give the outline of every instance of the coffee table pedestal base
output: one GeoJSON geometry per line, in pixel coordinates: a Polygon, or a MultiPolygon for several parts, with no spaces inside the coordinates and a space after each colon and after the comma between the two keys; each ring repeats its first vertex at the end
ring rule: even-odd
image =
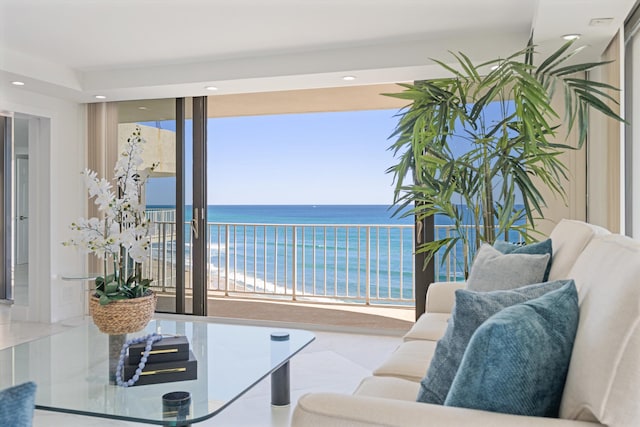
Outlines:
{"type": "Polygon", "coordinates": [[[288,361],[271,374],[271,404],[274,406],[286,406],[290,404],[290,376],[289,363],[288,361]]]}

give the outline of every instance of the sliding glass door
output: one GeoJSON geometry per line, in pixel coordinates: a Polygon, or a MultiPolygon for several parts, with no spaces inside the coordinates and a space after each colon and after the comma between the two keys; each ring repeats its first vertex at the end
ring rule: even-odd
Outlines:
{"type": "Polygon", "coordinates": [[[143,161],[142,170],[156,165],[154,170],[150,172],[145,188],[144,199],[148,216],[152,222],[150,258],[143,264],[143,276],[153,279],[152,286],[158,295],[157,311],[173,313],[201,315],[207,315],[207,261],[206,188],[205,167],[202,159],[206,159],[206,98],[180,98],[170,99],[116,102],[118,116],[118,146],[122,145],[135,129],[139,129],[145,142],[142,155],[143,161]]]}
{"type": "Polygon", "coordinates": [[[193,299],[193,314],[203,316],[208,314],[207,294],[208,290],[208,268],[209,264],[208,255],[207,195],[207,178],[206,174],[207,166],[207,97],[194,97],[193,102],[193,122],[192,161],[192,193],[191,242],[192,262],[191,266],[193,299]]]}
{"type": "Polygon", "coordinates": [[[179,226],[177,219],[176,189],[178,171],[176,161],[176,153],[179,143],[176,130],[176,102],[173,98],[159,100],[129,101],[117,103],[118,119],[117,129],[119,153],[127,140],[138,128],[144,141],[142,155],[143,162],[139,169],[150,171],[143,196],[147,211],[147,215],[152,222],[151,235],[151,256],[143,265],[143,277],[153,279],[152,285],[158,294],[157,311],[176,312],[176,293],[183,272],[177,269],[177,259],[179,255],[176,237],[179,226]],[[151,170],[154,164],[156,169],[151,170]]]}

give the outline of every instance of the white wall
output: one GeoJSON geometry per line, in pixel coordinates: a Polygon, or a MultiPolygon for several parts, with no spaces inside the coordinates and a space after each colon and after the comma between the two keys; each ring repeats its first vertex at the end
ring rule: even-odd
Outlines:
{"type": "Polygon", "coordinates": [[[0,88],[0,110],[38,116],[34,130],[37,135],[37,142],[29,146],[30,166],[36,173],[30,184],[30,190],[34,195],[30,209],[30,232],[34,237],[34,244],[30,246],[29,291],[30,297],[29,306],[13,307],[12,318],[16,320],[55,322],[81,315],[83,310],[83,297],[81,282],[62,281],[60,275],[83,272],[86,267],[85,257],[74,250],[62,246],[61,242],[70,237],[68,225],[86,212],[86,191],[79,174],[86,165],[86,105],[37,94],[24,89],[4,86],[0,88]]]}
{"type": "MultiPolygon", "coordinates": [[[[624,231],[622,217],[624,210],[624,199],[621,193],[624,187],[622,178],[621,165],[623,141],[622,124],[595,111],[591,111],[588,131],[589,139],[587,144],[588,160],[587,168],[588,172],[588,207],[587,220],[591,223],[602,226],[616,233],[624,231]]],[[[622,71],[624,62],[622,37],[615,37],[602,56],[602,61],[614,61],[604,66],[589,72],[589,76],[591,80],[602,82],[623,89],[622,71]]],[[[610,107],[619,114],[623,114],[620,106],[612,102],[606,102],[610,107]]],[[[609,91],[611,96],[622,99],[624,92],[609,91]]]]}
{"type": "Polygon", "coordinates": [[[632,131],[632,146],[630,163],[632,167],[627,176],[631,186],[631,196],[630,207],[631,216],[628,220],[630,221],[630,235],[635,238],[640,240],[640,133],[640,82],[637,76],[640,69],[640,33],[636,33],[630,43],[630,67],[633,77],[632,90],[630,94],[631,98],[632,110],[630,115],[626,117],[630,124],[632,131]]]}
{"type": "Polygon", "coordinates": [[[17,155],[28,155],[28,129],[29,123],[28,119],[15,117],[13,123],[14,143],[13,152],[14,156],[17,155]]]}
{"type": "MultiPolygon", "coordinates": [[[[544,219],[536,219],[536,230],[547,236],[551,233],[556,224],[563,219],[572,219],[584,221],[586,217],[586,182],[587,178],[586,165],[586,151],[583,146],[580,150],[566,150],[559,156],[559,160],[566,166],[567,179],[561,179],[562,186],[566,194],[566,200],[553,194],[551,190],[535,176],[532,180],[544,198],[546,205],[542,210],[544,219]]],[[[550,141],[571,146],[577,148],[578,135],[576,127],[567,135],[566,126],[562,124],[558,130],[556,136],[550,141]]],[[[552,101],[552,106],[562,117],[564,109],[564,101],[563,94],[558,89],[552,101]]],[[[561,119],[553,121],[554,125],[562,123],[561,119]]]]}
{"type": "MultiPolygon", "coordinates": [[[[588,221],[594,224],[602,226],[606,228],[609,226],[609,214],[610,210],[607,202],[608,184],[607,171],[608,160],[607,127],[605,120],[595,114],[592,114],[589,129],[589,141],[587,145],[588,157],[588,182],[587,186],[588,190],[588,221]]],[[[596,81],[604,81],[604,74],[601,68],[590,72],[590,78],[596,81]]]]}

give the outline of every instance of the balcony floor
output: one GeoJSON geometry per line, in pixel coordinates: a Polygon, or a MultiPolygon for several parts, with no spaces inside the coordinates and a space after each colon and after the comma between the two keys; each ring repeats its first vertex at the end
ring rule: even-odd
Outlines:
{"type": "MultiPolygon", "coordinates": [[[[378,305],[368,306],[364,305],[310,302],[298,302],[260,298],[230,297],[215,296],[209,298],[208,309],[208,317],[236,320],[242,322],[252,321],[273,322],[283,322],[296,325],[301,328],[310,327],[317,329],[336,331],[352,331],[364,333],[382,333],[396,335],[401,335],[408,331],[415,319],[415,312],[413,307],[384,306],[378,305]]],[[[158,302],[158,311],[172,311],[171,301],[161,295],[158,302]]]]}
{"type": "Polygon", "coordinates": [[[267,321],[280,321],[305,326],[328,329],[339,331],[343,329],[349,331],[361,329],[389,333],[394,332],[400,334],[407,332],[413,323],[415,316],[414,308],[403,308],[331,304],[303,303],[218,298],[209,300],[209,315],[214,317],[235,318],[240,312],[244,319],[267,321]]]}
{"type": "MultiPolygon", "coordinates": [[[[317,339],[291,360],[291,406],[277,408],[270,406],[270,382],[268,378],[258,384],[217,416],[196,425],[200,427],[229,426],[250,427],[284,427],[289,425],[290,418],[297,401],[302,395],[311,392],[333,392],[351,394],[363,378],[367,376],[389,356],[401,342],[400,334],[410,325],[413,314],[412,309],[325,305],[223,298],[219,300],[214,298],[210,302],[209,312],[218,314],[212,321],[270,326],[274,324],[311,330],[317,339]],[[240,312],[244,319],[235,319],[240,312]],[[324,324],[312,324],[325,320],[324,324]],[[254,320],[260,317],[267,320],[254,320]]],[[[81,323],[91,321],[88,317],[53,325],[10,321],[4,315],[0,324],[0,348],[41,337],[81,323]]],[[[36,410],[33,427],[69,426],[74,427],[142,427],[142,424],[36,410]]],[[[174,315],[157,314],[157,318],[170,318],[174,315]]]]}

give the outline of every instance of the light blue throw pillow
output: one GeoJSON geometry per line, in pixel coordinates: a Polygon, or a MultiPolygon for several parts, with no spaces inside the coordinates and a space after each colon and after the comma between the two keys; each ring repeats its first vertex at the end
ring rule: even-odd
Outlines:
{"type": "Polygon", "coordinates": [[[506,308],[490,318],[476,330],[467,348],[444,405],[528,416],[557,417],[567,374],[579,318],[578,296],[574,282],[570,282],[559,289],[532,300],[506,308]]]}
{"type": "Polygon", "coordinates": [[[28,382],[0,391],[0,426],[25,427],[31,427],[32,423],[35,406],[35,400],[36,384],[32,382],[28,382]]]}
{"type": "Polygon", "coordinates": [[[536,255],[530,254],[503,254],[489,244],[483,244],[480,248],[474,259],[467,282],[467,288],[476,291],[489,291],[511,289],[542,282],[550,258],[549,254],[536,255]]]}
{"type": "Polygon", "coordinates": [[[552,247],[552,242],[550,238],[543,241],[530,244],[519,245],[499,240],[495,241],[493,247],[504,254],[525,254],[538,255],[549,254],[549,259],[544,274],[543,281],[547,281],[551,267],[553,254],[552,247]]]}
{"type": "Polygon", "coordinates": [[[558,289],[567,283],[567,281],[556,281],[532,285],[505,291],[477,292],[460,289],[455,292],[455,301],[451,317],[444,335],[438,342],[425,377],[422,379],[417,401],[427,403],[444,404],[446,398],[470,339],[478,327],[487,319],[504,308],[539,297],[550,291],[558,289]]]}

